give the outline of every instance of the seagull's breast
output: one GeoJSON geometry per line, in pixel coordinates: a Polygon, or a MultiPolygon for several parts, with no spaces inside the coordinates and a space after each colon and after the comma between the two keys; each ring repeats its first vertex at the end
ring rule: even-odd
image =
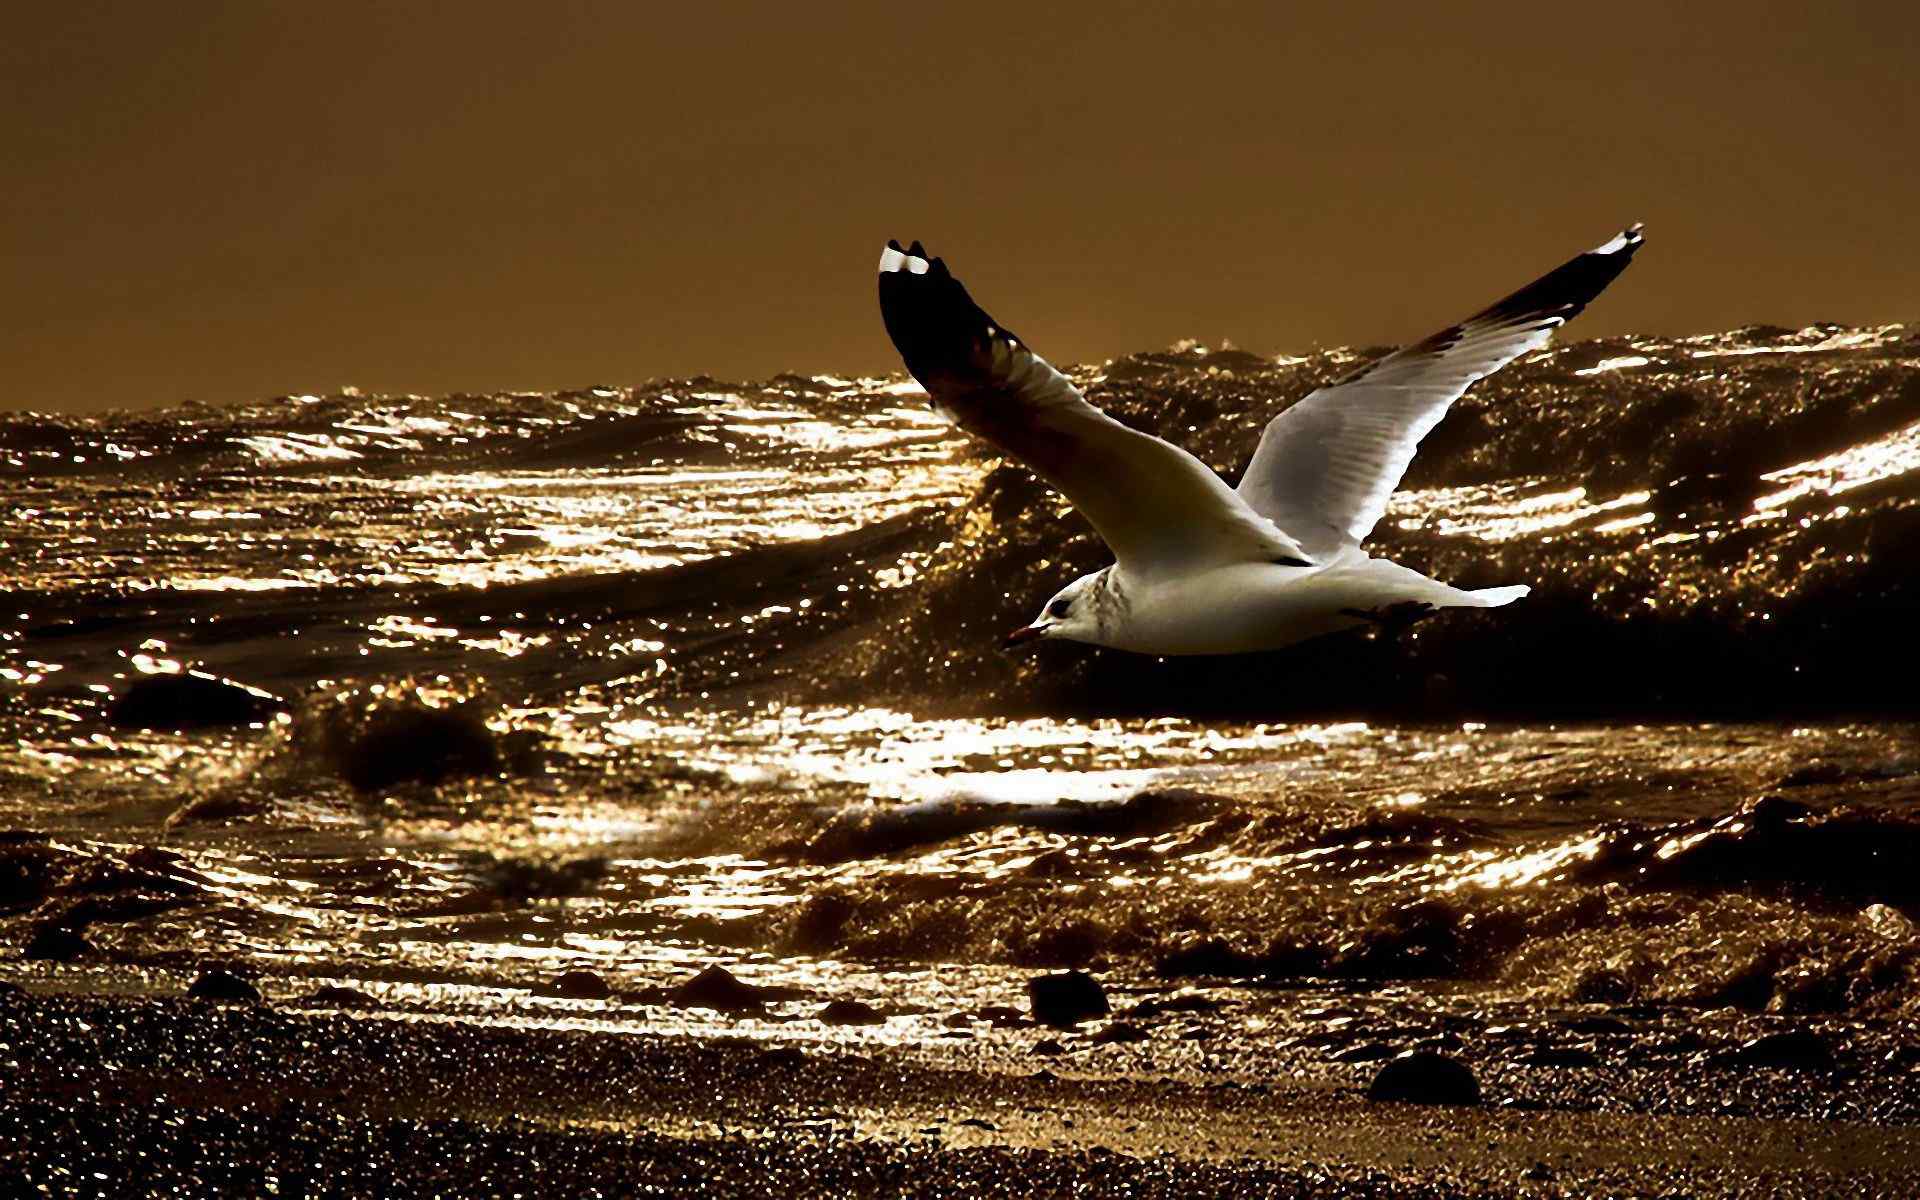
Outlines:
{"type": "Polygon", "coordinates": [[[1275,649],[1363,623],[1340,611],[1348,599],[1337,572],[1264,563],[1238,563],[1206,570],[1139,579],[1122,576],[1115,582],[1127,602],[1103,631],[1105,644],[1121,649],[1153,655],[1195,655],[1243,653],[1275,649]]]}

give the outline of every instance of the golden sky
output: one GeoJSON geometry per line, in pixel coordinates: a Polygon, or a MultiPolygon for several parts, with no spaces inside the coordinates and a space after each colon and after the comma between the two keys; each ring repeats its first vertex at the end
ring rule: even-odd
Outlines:
{"type": "Polygon", "coordinates": [[[1638,219],[1649,240],[1633,270],[1574,327],[1579,334],[1704,331],[1740,324],[1920,320],[1920,23],[1909,4],[1698,4],[862,3],[138,3],[13,5],[0,49],[0,408],[70,409],[229,401],[355,385],[371,391],[546,389],[698,373],[735,378],[896,368],[874,305],[873,262],[887,237],[918,238],[947,259],[985,306],[1058,363],[1094,360],[1191,336],[1272,352],[1408,340],[1447,323],[1638,219]]]}

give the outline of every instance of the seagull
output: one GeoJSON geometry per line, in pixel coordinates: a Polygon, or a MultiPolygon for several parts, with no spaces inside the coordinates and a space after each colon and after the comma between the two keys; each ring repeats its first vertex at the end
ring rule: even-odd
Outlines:
{"type": "Polygon", "coordinates": [[[1471,384],[1547,343],[1552,330],[1575,316],[1624,270],[1644,239],[1637,223],[1477,314],[1315,391],[1272,418],[1237,489],[1184,449],[1121,423],[1090,404],[1072,382],[977,305],[943,262],[914,241],[907,249],[890,240],[879,260],[879,302],[886,330],[909,370],[945,418],[1028,468],[1064,495],[1106,543],[1116,562],[1070,583],[1049,599],[1035,619],[1006,638],[1007,647],[1058,638],[1156,656],[1232,654],[1276,649],[1339,631],[1373,625],[1396,627],[1441,608],[1499,608],[1529,594],[1525,584],[1463,591],[1362,549],[1424,437],[1471,384]]]}

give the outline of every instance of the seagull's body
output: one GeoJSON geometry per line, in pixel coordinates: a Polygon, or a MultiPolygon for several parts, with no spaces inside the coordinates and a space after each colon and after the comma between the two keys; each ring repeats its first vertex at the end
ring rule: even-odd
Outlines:
{"type": "Polygon", "coordinates": [[[1152,655],[1206,655],[1269,650],[1368,623],[1391,623],[1441,607],[1500,607],[1528,594],[1526,585],[1460,590],[1362,550],[1422,438],[1470,384],[1542,344],[1623,270],[1642,241],[1637,225],[1467,320],[1375,362],[1338,384],[1317,390],[1271,420],[1237,490],[1180,447],[1122,425],[1088,403],[1074,385],[979,308],[941,260],[891,242],[880,260],[880,302],[889,335],[936,406],[963,428],[1023,463],[1065,494],[1115,552],[1115,564],[1069,583],[1009,643],[1058,637],[1152,655]]]}

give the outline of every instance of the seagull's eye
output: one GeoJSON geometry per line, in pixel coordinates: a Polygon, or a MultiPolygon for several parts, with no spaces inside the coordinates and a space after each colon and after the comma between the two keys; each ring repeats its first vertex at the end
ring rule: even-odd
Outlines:
{"type": "Polygon", "coordinates": [[[1047,611],[1049,616],[1058,619],[1066,616],[1071,606],[1071,600],[1064,599],[1057,599],[1050,604],[1047,611]]]}

